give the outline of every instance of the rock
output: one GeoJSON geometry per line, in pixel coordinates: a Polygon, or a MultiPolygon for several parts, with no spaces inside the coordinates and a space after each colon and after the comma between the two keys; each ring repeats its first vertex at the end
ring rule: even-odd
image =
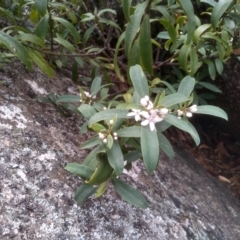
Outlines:
{"type": "Polygon", "coordinates": [[[162,155],[157,169],[152,175],[148,176],[142,162],[137,162],[132,172],[123,176],[124,179],[143,193],[149,203],[149,208],[144,210],[131,206],[120,199],[111,186],[103,197],[96,199],[91,198],[81,205],[75,203],[73,197],[75,192],[81,181],[64,170],[64,166],[70,162],[81,162],[87,153],[79,148],[87,136],[81,138],[77,131],[83,121],[75,116],[65,118],[61,115],[50,105],[39,103],[32,96],[53,92],[60,94],[69,94],[70,89],[78,90],[69,79],[56,72],[55,79],[49,79],[37,69],[29,73],[20,63],[14,63],[13,67],[7,64],[0,72],[0,76],[3,83],[0,88],[1,93],[0,100],[0,149],[0,232],[1,240],[14,239],[21,239],[32,240],[39,239],[88,240],[107,239],[172,240],[176,239],[235,240],[240,239],[240,202],[226,187],[223,183],[212,177],[191,157],[182,150],[176,149],[176,157],[172,162],[162,155]]]}

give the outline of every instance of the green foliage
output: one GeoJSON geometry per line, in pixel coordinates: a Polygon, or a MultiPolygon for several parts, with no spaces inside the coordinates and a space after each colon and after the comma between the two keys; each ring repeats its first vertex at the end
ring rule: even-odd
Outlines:
{"type": "MultiPolygon", "coordinates": [[[[34,63],[49,76],[53,76],[55,68],[67,68],[72,70],[72,80],[79,85],[79,96],[71,95],[58,96],[52,93],[44,98],[38,98],[39,101],[51,103],[63,114],[68,115],[68,110],[74,111],[87,121],[80,129],[81,133],[91,132],[92,137],[83,144],[82,149],[90,149],[90,152],[82,163],[71,163],[66,166],[66,170],[82,178],[84,182],[75,194],[75,200],[80,203],[94,194],[97,198],[106,191],[108,184],[112,184],[117,193],[125,200],[138,207],[147,208],[147,202],[141,194],[118,178],[131,169],[134,161],[142,161],[149,174],[157,168],[161,150],[171,159],[175,156],[173,148],[163,132],[172,125],[191,135],[196,144],[200,143],[199,135],[188,119],[194,114],[207,114],[227,119],[225,112],[217,107],[208,105],[205,101],[214,95],[207,92],[221,93],[217,87],[207,81],[206,77],[214,78],[223,71],[224,64],[232,52],[233,46],[232,39],[239,38],[240,12],[240,1],[227,0],[211,1],[202,0],[195,4],[189,0],[173,0],[169,1],[147,0],[141,1],[121,0],[122,6],[118,3],[103,1],[105,5],[101,7],[94,1],[15,0],[0,4],[0,19],[7,19],[7,23],[2,27],[0,34],[1,62],[14,57],[19,58],[30,70],[34,63]],[[78,68],[85,68],[90,71],[88,76],[79,78],[78,68]],[[114,92],[112,86],[117,84],[127,86],[120,93],[114,92]],[[117,9],[110,9],[113,5],[117,9]]],[[[240,44],[234,40],[236,46],[240,44]]]]}

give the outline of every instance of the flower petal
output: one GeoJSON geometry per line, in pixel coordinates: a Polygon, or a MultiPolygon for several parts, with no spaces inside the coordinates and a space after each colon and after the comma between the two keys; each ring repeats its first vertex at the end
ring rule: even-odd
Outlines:
{"type": "Polygon", "coordinates": [[[155,131],[156,130],[154,122],[150,122],[149,124],[150,128],[151,131],[155,131]]]}
{"type": "Polygon", "coordinates": [[[149,120],[147,119],[141,122],[142,127],[143,126],[145,126],[149,124],[149,120]]]}

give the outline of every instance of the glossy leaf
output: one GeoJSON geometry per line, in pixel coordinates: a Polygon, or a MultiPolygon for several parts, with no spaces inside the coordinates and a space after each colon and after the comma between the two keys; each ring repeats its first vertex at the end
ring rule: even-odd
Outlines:
{"type": "Polygon", "coordinates": [[[215,106],[207,105],[205,106],[198,106],[197,108],[197,112],[194,113],[202,114],[206,114],[222,118],[226,120],[228,120],[228,117],[225,111],[224,111],[220,108],[215,106]]]}
{"type": "Polygon", "coordinates": [[[88,181],[86,181],[87,184],[96,185],[98,185],[108,180],[112,174],[113,173],[113,169],[110,165],[108,161],[107,156],[105,153],[100,153],[96,155],[99,161],[99,165],[97,167],[95,171],[91,177],[88,181]]]}
{"type": "Polygon", "coordinates": [[[26,65],[28,69],[31,69],[32,67],[32,62],[28,52],[24,46],[15,39],[7,34],[1,31],[0,32],[0,42],[6,46],[12,53],[16,54],[21,61],[26,65]]]}
{"type": "Polygon", "coordinates": [[[174,151],[171,144],[167,138],[159,131],[157,131],[157,135],[160,148],[161,149],[162,149],[169,158],[172,159],[174,158],[174,151]]]}
{"type": "Polygon", "coordinates": [[[71,173],[74,174],[78,175],[79,176],[85,180],[90,178],[94,172],[94,169],[92,169],[82,164],[76,163],[70,163],[65,167],[65,171],[66,170],[71,173]]]}
{"type": "Polygon", "coordinates": [[[93,138],[87,141],[82,145],[81,149],[84,149],[91,148],[101,143],[102,140],[99,139],[99,137],[94,137],[96,138],[93,138]]]}
{"type": "Polygon", "coordinates": [[[194,34],[194,38],[193,38],[195,43],[198,43],[199,39],[203,33],[204,33],[211,28],[211,24],[206,24],[208,23],[201,25],[195,30],[194,34]]]}
{"type": "Polygon", "coordinates": [[[54,20],[60,23],[65,26],[68,31],[70,32],[73,37],[75,41],[75,44],[79,43],[80,39],[79,33],[78,32],[76,28],[68,21],[62,18],[58,17],[53,17],[53,21],[54,20]]]}
{"type": "Polygon", "coordinates": [[[91,106],[87,104],[81,104],[79,108],[78,109],[85,118],[89,119],[97,113],[95,109],[91,106]]]}
{"type": "Polygon", "coordinates": [[[230,5],[233,1],[234,0],[219,0],[214,7],[212,12],[211,19],[211,23],[214,29],[215,28],[216,28],[219,23],[219,21],[222,16],[226,11],[230,5]]]}
{"type": "Polygon", "coordinates": [[[178,88],[178,93],[180,93],[184,95],[188,98],[191,94],[194,88],[195,84],[195,79],[193,77],[187,76],[182,79],[178,88]]]}
{"type": "Polygon", "coordinates": [[[167,116],[166,114],[164,120],[178,128],[189,133],[192,137],[196,144],[197,145],[199,145],[200,141],[200,139],[195,129],[194,129],[188,125],[188,123],[180,119],[179,119],[175,116],[171,114],[167,114],[167,116]]]}
{"type": "Polygon", "coordinates": [[[41,70],[49,76],[52,77],[54,76],[54,72],[53,70],[48,63],[44,58],[39,52],[34,50],[30,48],[28,48],[28,52],[31,57],[33,60],[38,66],[41,70]]]}
{"type": "Polygon", "coordinates": [[[205,88],[210,90],[214,92],[222,93],[222,91],[214,85],[210,83],[206,82],[200,82],[202,81],[198,82],[198,84],[199,84],[205,88]]]}
{"type": "Polygon", "coordinates": [[[97,189],[95,197],[97,198],[98,197],[102,196],[105,192],[107,188],[107,182],[103,182],[105,183],[100,184],[97,189]]]}
{"type": "Polygon", "coordinates": [[[47,10],[47,8],[48,0],[34,0],[35,4],[35,6],[37,10],[41,16],[44,16],[47,10]]]}
{"type": "Polygon", "coordinates": [[[130,18],[130,22],[127,23],[125,34],[125,50],[128,57],[131,48],[133,44],[133,41],[136,36],[137,32],[139,31],[139,27],[146,8],[149,2],[149,0],[139,3],[136,8],[134,13],[130,18]]]}
{"type": "Polygon", "coordinates": [[[84,183],[78,188],[78,189],[74,197],[75,200],[79,203],[81,203],[85,201],[85,200],[96,192],[96,188],[94,186],[84,183]]]}
{"type": "Polygon", "coordinates": [[[101,77],[95,77],[91,85],[91,87],[90,92],[92,96],[94,95],[100,90],[101,86],[101,77]]]}
{"type": "Polygon", "coordinates": [[[122,174],[124,166],[124,160],[123,156],[122,151],[117,141],[114,141],[111,148],[112,149],[108,149],[107,152],[108,161],[111,166],[114,170],[117,176],[120,176],[122,174]]]}
{"type": "Polygon", "coordinates": [[[187,16],[187,22],[186,26],[187,32],[187,39],[186,44],[190,44],[193,39],[193,37],[195,30],[196,26],[196,22],[195,18],[194,9],[191,0],[179,0],[180,3],[183,9],[187,16]]]}
{"type": "Polygon", "coordinates": [[[190,45],[186,45],[184,44],[181,48],[179,52],[178,58],[179,64],[182,69],[187,72],[188,70],[188,58],[191,48],[191,46],[190,45]]]}
{"type": "Polygon", "coordinates": [[[143,160],[148,172],[150,173],[156,169],[159,159],[159,146],[157,134],[155,131],[151,131],[149,127],[150,126],[142,126],[141,129],[141,146],[143,158],[143,160]]]}
{"type": "Polygon", "coordinates": [[[116,131],[119,137],[141,137],[141,127],[139,126],[130,126],[132,127],[127,127],[120,129],[116,131]]]}
{"type": "Polygon", "coordinates": [[[116,115],[118,119],[119,118],[127,118],[127,115],[128,111],[123,109],[109,109],[107,110],[106,110],[99,112],[95,114],[89,119],[88,126],[91,127],[91,125],[97,122],[104,120],[108,120],[113,119],[116,115]]]}
{"type": "Polygon", "coordinates": [[[150,75],[153,75],[153,60],[152,56],[153,54],[152,50],[151,35],[151,28],[150,24],[149,17],[148,15],[145,15],[141,26],[140,33],[139,43],[140,47],[141,61],[144,68],[150,75]]]}
{"type": "Polygon", "coordinates": [[[188,100],[188,97],[187,97],[181,93],[174,93],[172,94],[171,94],[165,97],[161,103],[162,106],[169,107],[174,105],[180,103],[184,102],[188,100]]]}
{"type": "Polygon", "coordinates": [[[128,202],[133,205],[144,209],[148,208],[148,206],[147,202],[143,196],[137,191],[133,188],[119,179],[114,178],[113,180],[112,178],[112,183],[116,191],[122,198],[128,202]]]}
{"type": "Polygon", "coordinates": [[[122,3],[122,7],[124,15],[127,21],[130,22],[130,9],[132,1],[133,0],[123,0],[121,1],[122,3]]]}
{"type": "Polygon", "coordinates": [[[217,58],[216,57],[215,62],[216,69],[219,75],[221,75],[223,71],[224,66],[223,65],[223,61],[221,59],[217,58]]]}
{"type": "Polygon", "coordinates": [[[46,15],[42,18],[40,20],[37,25],[35,29],[35,34],[39,37],[44,39],[46,37],[48,30],[49,26],[48,24],[49,20],[49,16],[48,14],[46,15]]]}
{"type": "Polygon", "coordinates": [[[63,95],[59,97],[56,99],[57,104],[58,103],[63,102],[70,103],[74,103],[74,102],[78,103],[80,100],[80,96],[76,95],[63,95]]]}
{"type": "Polygon", "coordinates": [[[133,162],[141,158],[142,156],[142,155],[141,151],[137,150],[133,150],[135,151],[128,152],[128,153],[124,155],[124,161],[125,159],[128,163],[133,162]]]}
{"type": "Polygon", "coordinates": [[[146,96],[146,95],[149,96],[149,94],[148,83],[145,75],[142,70],[141,66],[137,65],[130,67],[130,75],[132,82],[133,85],[140,98],[142,98],[146,96]]]}

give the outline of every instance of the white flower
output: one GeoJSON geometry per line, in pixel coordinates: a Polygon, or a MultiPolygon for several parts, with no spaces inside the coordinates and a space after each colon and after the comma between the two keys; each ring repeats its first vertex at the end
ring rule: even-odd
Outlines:
{"type": "Polygon", "coordinates": [[[115,132],[114,131],[113,136],[117,137],[117,133],[115,132]]]}
{"type": "Polygon", "coordinates": [[[179,117],[183,115],[183,111],[182,111],[178,109],[177,112],[179,117]]]}
{"type": "Polygon", "coordinates": [[[190,118],[191,116],[192,118],[192,113],[191,112],[187,112],[186,115],[186,116],[190,118]]]}
{"type": "Polygon", "coordinates": [[[141,123],[142,126],[147,126],[149,124],[151,132],[152,131],[156,131],[155,123],[158,122],[162,121],[164,119],[162,118],[157,114],[157,110],[153,110],[153,108],[150,112],[150,116],[148,113],[148,118],[147,118],[143,121],[141,123]]]}
{"type": "Polygon", "coordinates": [[[111,125],[115,122],[112,120],[109,121],[110,125],[111,125]]]}
{"type": "Polygon", "coordinates": [[[195,105],[192,105],[192,106],[188,108],[191,113],[193,113],[197,111],[197,105],[193,104],[195,105]]]}
{"type": "Polygon", "coordinates": [[[144,98],[143,97],[140,101],[140,104],[145,107],[148,105],[148,101],[144,98]]]}
{"type": "Polygon", "coordinates": [[[132,112],[128,113],[127,116],[131,116],[129,117],[134,116],[135,117],[135,121],[140,121],[141,119],[141,115],[140,117],[141,110],[136,109],[132,109],[132,112]]]}
{"type": "Polygon", "coordinates": [[[166,108],[161,108],[160,110],[159,108],[159,113],[162,115],[164,115],[168,113],[168,109],[166,108]]]}
{"type": "Polygon", "coordinates": [[[102,133],[98,133],[100,139],[104,139],[105,137],[106,136],[102,133]]]}
{"type": "Polygon", "coordinates": [[[114,140],[117,140],[119,138],[116,136],[115,135],[114,140]]]}
{"type": "Polygon", "coordinates": [[[102,140],[104,141],[102,142],[107,143],[107,139],[106,138],[102,140]]]}

